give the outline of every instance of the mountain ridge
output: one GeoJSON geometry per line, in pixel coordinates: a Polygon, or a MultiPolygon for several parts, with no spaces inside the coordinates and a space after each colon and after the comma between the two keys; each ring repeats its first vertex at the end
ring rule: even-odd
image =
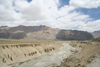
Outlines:
{"type": "Polygon", "coordinates": [[[97,38],[100,37],[100,30],[96,31],[95,31],[91,34],[95,37],[93,38],[97,38]]]}
{"type": "Polygon", "coordinates": [[[94,39],[94,38],[91,33],[86,32],[86,31],[73,30],[69,30],[54,28],[48,27],[44,25],[38,26],[25,26],[21,25],[16,27],[12,27],[4,26],[0,27],[0,38],[11,39],[26,39],[41,40],[89,40],[94,39]]]}

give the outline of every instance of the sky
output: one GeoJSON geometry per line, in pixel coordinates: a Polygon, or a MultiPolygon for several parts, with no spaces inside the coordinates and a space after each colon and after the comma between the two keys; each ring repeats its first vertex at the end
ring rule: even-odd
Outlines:
{"type": "Polygon", "coordinates": [[[100,30],[100,0],[0,0],[0,26],[10,26],[12,27],[20,25],[31,26],[35,26],[44,25],[54,28],[66,29],[79,30],[91,32],[98,30],[100,30]]]}

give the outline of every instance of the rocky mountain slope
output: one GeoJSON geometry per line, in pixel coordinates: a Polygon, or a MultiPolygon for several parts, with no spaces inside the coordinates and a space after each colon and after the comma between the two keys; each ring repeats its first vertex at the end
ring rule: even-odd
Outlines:
{"type": "Polygon", "coordinates": [[[100,30],[99,31],[95,31],[91,34],[95,37],[94,38],[100,37],[100,30]]]}
{"type": "Polygon", "coordinates": [[[89,40],[93,39],[93,36],[91,35],[92,34],[84,31],[72,30],[66,30],[54,28],[51,28],[43,25],[39,26],[25,26],[19,25],[21,26],[14,27],[10,27],[6,26],[0,27],[0,38],[13,39],[27,39],[42,40],[59,40],[57,39],[62,40],[89,40]]]}
{"type": "Polygon", "coordinates": [[[65,40],[89,40],[93,39],[93,38],[92,34],[91,34],[87,32],[74,30],[60,30],[59,33],[58,33],[56,38],[58,39],[65,40]]]}

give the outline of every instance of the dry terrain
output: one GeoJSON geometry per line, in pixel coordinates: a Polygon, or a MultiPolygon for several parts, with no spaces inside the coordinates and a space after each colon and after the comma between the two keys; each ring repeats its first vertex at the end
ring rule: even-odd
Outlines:
{"type": "MultiPolygon", "coordinates": [[[[16,63],[27,61],[34,58],[38,57],[45,54],[50,53],[50,52],[59,50],[59,47],[60,49],[62,43],[69,43],[69,44],[77,49],[76,51],[71,50],[69,51],[73,52],[73,54],[67,58],[64,59],[61,63],[61,65],[57,66],[56,66],[55,65],[50,67],[54,67],[86,67],[86,65],[92,62],[95,58],[95,53],[96,55],[99,51],[100,53],[100,44],[99,42],[85,41],[39,41],[25,40],[27,41],[23,40],[14,40],[0,39],[0,65],[7,65],[11,64],[16,63]]],[[[47,67],[49,67],[48,65],[47,67]]]]}
{"type": "Polygon", "coordinates": [[[36,58],[51,52],[56,51],[62,46],[60,42],[50,41],[30,41],[26,40],[28,41],[22,40],[6,40],[8,39],[4,40],[6,39],[1,39],[0,42],[0,67],[3,66],[14,64],[16,63],[16,64],[24,62],[30,60],[34,58],[36,58]]]}
{"type": "Polygon", "coordinates": [[[95,59],[95,54],[99,52],[100,52],[100,43],[94,42],[90,42],[78,41],[74,41],[69,44],[73,46],[74,47],[83,49],[81,51],[77,52],[69,57],[69,58],[64,59],[64,60],[60,66],[57,67],[86,67],[87,64],[92,62],[93,59],[95,59]]]}

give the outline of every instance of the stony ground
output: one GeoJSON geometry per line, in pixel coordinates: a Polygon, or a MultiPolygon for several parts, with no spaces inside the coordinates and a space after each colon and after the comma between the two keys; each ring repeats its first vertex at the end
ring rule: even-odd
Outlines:
{"type": "Polygon", "coordinates": [[[98,52],[94,57],[94,59],[91,63],[87,64],[87,67],[100,67],[100,52],[98,52]]]}
{"type": "MultiPolygon", "coordinates": [[[[79,42],[77,41],[77,42],[73,42],[69,44],[77,48],[82,48],[82,50],[80,52],[78,52],[77,53],[69,57],[69,58],[64,59],[64,62],[59,66],[58,67],[86,67],[86,66],[88,63],[91,63],[91,64],[95,62],[92,62],[95,57],[94,56],[97,53],[100,52],[100,43],[94,43],[94,42],[79,42]],[[92,63],[91,63],[92,62],[92,63]]],[[[95,66],[96,65],[96,63],[94,64],[94,67],[98,67],[98,65],[97,66],[95,66]]],[[[90,66],[88,65],[88,67],[93,67],[91,65],[90,66]]],[[[99,64],[98,62],[97,64],[99,64]]],[[[100,62],[99,60],[97,62],[99,61],[100,62]]],[[[100,66],[99,67],[100,67],[100,66]]]]}

